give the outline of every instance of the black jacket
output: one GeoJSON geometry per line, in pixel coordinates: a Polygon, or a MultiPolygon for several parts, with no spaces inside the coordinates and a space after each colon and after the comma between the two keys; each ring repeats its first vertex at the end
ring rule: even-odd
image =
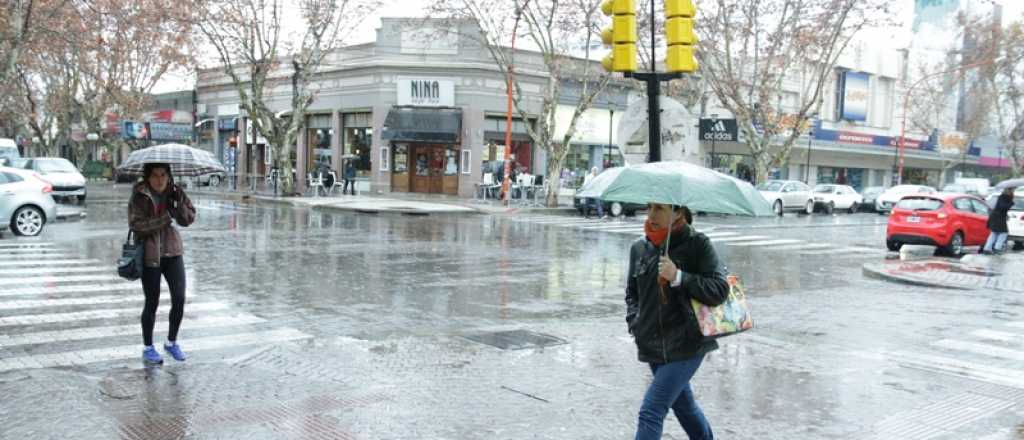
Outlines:
{"type": "Polygon", "coordinates": [[[709,239],[686,225],[682,231],[674,233],[670,240],[669,257],[684,274],[680,287],[665,286],[668,299],[667,304],[661,303],[658,281],[658,266],[661,250],[645,238],[638,240],[631,247],[625,299],[627,310],[626,320],[630,331],[634,336],[638,351],[638,358],[641,362],[666,363],[685,359],[717,349],[718,345],[714,340],[705,340],[699,329],[690,302],[690,297],[711,306],[720,304],[727,298],[729,289],[725,275],[725,269],[720,263],[715,250],[709,239]]]}
{"type": "Polygon", "coordinates": [[[1008,212],[1012,207],[1014,203],[1013,197],[1002,193],[998,198],[995,206],[991,211],[987,223],[987,225],[991,232],[1002,233],[1008,232],[1008,227],[1007,222],[1008,212]]]}

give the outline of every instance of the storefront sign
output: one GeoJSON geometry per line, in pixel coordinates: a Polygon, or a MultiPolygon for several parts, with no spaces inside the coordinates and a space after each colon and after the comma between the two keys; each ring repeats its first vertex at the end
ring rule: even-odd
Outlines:
{"type": "Polygon", "coordinates": [[[182,124],[158,122],[149,123],[150,138],[154,140],[170,140],[179,141],[191,139],[192,135],[192,124],[182,124]]]}
{"type": "Polygon", "coordinates": [[[966,135],[965,133],[956,131],[949,131],[941,134],[938,138],[938,144],[940,152],[947,154],[960,154],[965,152],[968,146],[966,135]]]}
{"type": "Polygon", "coordinates": [[[141,122],[129,121],[122,121],[121,135],[125,139],[131,139],[140,140],[149,138],[147,128],[145,124],[141,122]]]}
{"type": "Polygon", "coordinates": [[[398,92],[397,101],[399,106],[423,106],[450,107],[454,106],[454,82],[450,80],[445,80],[422,78],[400,78],[398,81],[397,94],[398,92]]]}
{"type": "Polygon", "coordinates": [[[237,118],[232,117],[230,118],[218,119],[218,129],[224,131],[232,131],[237,130],[237,118]]]}
{"type": "Polygon", "coordinates": [[[869,75],[865,73],[853,72],[845,72],[843,86],[842,119],[854,121],[865,121],[867,115],[869,91],[869,75]]]}
{"type": "Polygon", "coordinates": [[[701,140],[708,141],[714,140],[717,141],[737,141],[738,137],[738,127],[735,119],[705,119],[701,118],[699,124],[699,136],[701,140]]]}
{"type": "MultiPolygon", "coordinates": [[[[901,145],[899,136],[884,136],[848,131],[832,130],[822,128],[819,120],[815,125],[813,132],[813,138],[818,140],[831,141],[839,143],[861,145],[871,145],[898,148],[901,145]]],[[[935,145],[925,140],[915,139],[907,137],[904,141],[904,148],[926,150],[935,150],[935,145]]]]}

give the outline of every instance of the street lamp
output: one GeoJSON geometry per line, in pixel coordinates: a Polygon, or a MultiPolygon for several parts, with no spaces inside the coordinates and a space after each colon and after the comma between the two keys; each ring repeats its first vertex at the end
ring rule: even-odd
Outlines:
{"type": "MultiPolygon", "coordinates": [[[[607,158],[608,165],[611,165],[612,157],[612,150],[613,142],[612,144],[613,132],[613,125],[614,109],[609,109],[609,127],[608,150],[608,160],[607,158]]],[[[602,166],[604,169],[604,159],[602,162],[602,166]]]]}
{"type": "MultiPolygon", "coordinates": [[[[510,204],[511,164],[511,136],[512,120],[513,98],[513,91],[515,43],[518,26],[523,11],[527,6],[530,0],[526,0],[521,7],[517,7],[515,11],[515,19],[512,31],[511,42],[507,75],[507,103],[506,124],[503,179],[502,183],[503,203],[506,207],[510,204]]],[[[557,193],[555,199],[557,205],[557,193]]],[[[526,124],[525,118],[522,122],[526,124]]]]}
{"type": "Polygon", "coordinates": [[[91,150],[90,159],[95,160],[96,154],[96,142],[99,138],[98,134],[90,132],[86,134],[86,139],[91,142],[91,150]]]}
{"type": "Polygon", "coordinates": [[[719,114],[715,113],[710,114],[711,126],[712,149],[711,160],[711,166],[712,170],[717,169],[716,150],[716,127],[718,120],[718,115],[719,114]]]}
{"type": "MultiPolygon", "coordinates": [[[[808,141],[806,156],[805,174],[804,179],[805,183],[809,185],[810,159],[812,148],[813,128],[809,128],[807,133],[808,141]]],[[[812,120],[817,117],[817,113],[812,113],[814,114],[809,115],[808,122],[812,120]]]]}

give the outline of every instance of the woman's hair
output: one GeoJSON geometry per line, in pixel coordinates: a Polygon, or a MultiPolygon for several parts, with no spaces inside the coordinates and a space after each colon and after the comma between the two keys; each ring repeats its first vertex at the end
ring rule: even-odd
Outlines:
{"type": "Polygon", "coordinates": [[[1002,192],[1002,194],[1009,195],[1013,194],[1015,191],[1015,187],[1006,187],[1002,192]]]}
{"type": "Polygon", "coordinates": [[[693,215],[690,209],[686,206],[677,206],[673,208],[676,211],[681,211],[687,224],[692,225],[693,223],[693,215]]]}
{"type": "Polygon", "coordinates": [[[169,182],[173,182],[173,178],[169,164],[163,163],[148,163],[144,165],[143,174],[143,179],[148,180],[154,170],[160,168],[164,169],[168,177],[169,182]]]}

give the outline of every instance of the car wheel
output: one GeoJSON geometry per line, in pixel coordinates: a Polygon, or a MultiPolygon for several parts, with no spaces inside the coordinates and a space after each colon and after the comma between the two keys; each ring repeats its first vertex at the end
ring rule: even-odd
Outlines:
{"type": "Polygon", "coordinates": [[[30,206],[26,206],[17,210],[13,217],[10,225],[13,232],[18,235],[27,236],[37,236],[41,231],[45,222],[42,212],[37,208],[30,206]]]}
{"type": "Polygon", "coordinates": [[[948,245],[941,248],[942,253],[946,255],[955,257],[961,255],[963,252],[963,234],[959,231],[954,233],[948,245]]]}
{"type": "Polygon", "coordinates": [[[77,201],[78,205],[83,205],[86,199],[87,195],[85,194],[84,194],[80,196],[77,196],[77,201]]]}
{"type": "Polygon", "coordinates": [[[835,210],[835,206],[834,202],[829,202],[825,207],[825,213],[829,215],[833,214],[835,210]]]}
{"type": "Polygon", "coordinates": [[[814,213],[814,202],[811,200],[807,201],[807,202],[803,211],[805,214],[810,215],[814,213]]]}
{"type": "Polygon", "coordinates": [[[886,245],[889,251],[899,251],[902,246],[902,243],[892,240],[886,240],[886,245]]]}
{"type": "Polygon", "coordinates": [[[1012,250],[1017,251],[1019,251],[1024,250],[1024,241],[1014,241],[1013,244],[1012,250]]]}
{"type": "Polygon", "coordinates": [[[617,202],[612,202],[609,208],[609,211],[612,217],[619,217],[623,212],[623,208],[621,203],[617,202]]]}
{"type": "Polygon", "coordinates": [[[220,184],[220,177],[216,175],[214,175],[209,178],[207,187],[218,187],[220,184]]]}
{"type": "Polygon", "coordinates": [[[773,209],[776,215],[781,217],[783,214],[783,205],[781,201],[782,200],[776,200],[773,206],[773,209]]]}
{"type": "Polygon", "coordinates": [[[858,212],[860,208],[859,204],[856,202],[852,202],[854,203],[850,206],[849,211],[850,214],[853,214],[858,212]]]}

